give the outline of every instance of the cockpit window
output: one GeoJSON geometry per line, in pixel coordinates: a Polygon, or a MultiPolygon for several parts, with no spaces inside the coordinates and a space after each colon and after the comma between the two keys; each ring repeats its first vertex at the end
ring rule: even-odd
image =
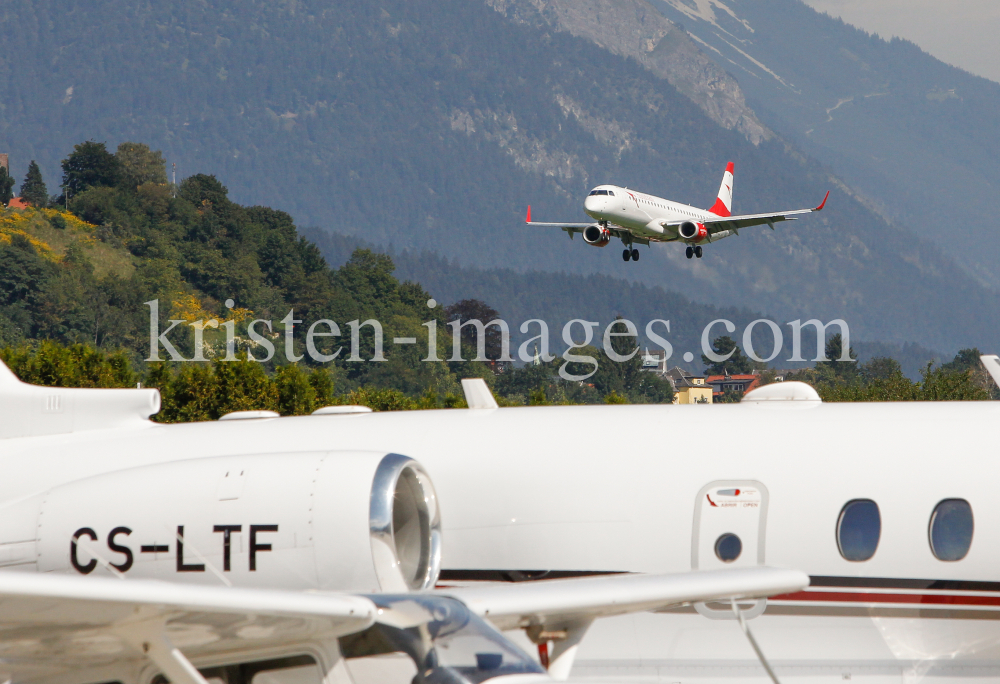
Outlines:
{"type": "Polygon", "coordinates": [[[614,192],[610,190],[606,191],[609,196],[614,196],[614,192]]]}
{"type": "Polygon", "coordinates": [[[589,194],[589,196],[598,195],[615,195],[611,190],[596,189],[598,190],[592,190],[589,194]]]}
{"type": "Polygon", "coordinates": [[[592,190],[589,194],[589,196],[592,196],[600,194],[601,191],[597,190],[592,190]]]}

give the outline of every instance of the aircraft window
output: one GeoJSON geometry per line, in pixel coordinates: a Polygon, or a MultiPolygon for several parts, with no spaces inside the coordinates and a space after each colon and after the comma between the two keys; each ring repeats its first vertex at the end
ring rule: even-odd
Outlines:
{"type": "Polygon", "coordinates": [[[610,196],[615,196],[615,194],[613,191],[609,190],[608,189],[607,194],[610,196]]]}
{"type": "Polygon", "coordinates": [[[874,501],[866,499],[857,499],[848,502],[843,508],[838,519],[836,532],[838,548],[842,557],[849,561],[859,562],[869,560],[875,553],[880,539],[881,523],[880,514],[878,506],[874,501]]]}
{"type": "Polygon", "coordinates": [[[716,540],[715,547],[716,556],[723,562],[733,562],[740,556],[742,549],[742,543],[739,537],[732,533],[724,533],[716,540]]]}
{"type": "Polygon", "coordinates": [[[929,527],[929,540],[932,552],[937,559],[944,561],[958,561],[966,556],[971,546],[974,527],[973,515],[970,504],[965,499],[945,499],[938,503],[931,516],[929,527]]]}

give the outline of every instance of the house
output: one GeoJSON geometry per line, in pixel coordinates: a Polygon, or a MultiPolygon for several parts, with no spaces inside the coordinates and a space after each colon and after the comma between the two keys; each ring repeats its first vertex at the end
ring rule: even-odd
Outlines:
{"type": "Polygon", "coordinates": [[[675,367],[666,372],[666,376],[673,386],[675,392],[673,404],[712,404],[712,387],[705,382],[705,377],[693,374],[679,367],[675,367]]]}
{"type": "Polygon", "coordinates": [[[664,375],[667,373],[667,360],[665,350],[658,350],[651,352],[647,348],[641,358],[642,362],[641,370],[646,371],[655,372],[664,375]]]}
{"type": "Polygon", "coordinates": [[[24,202],[22,198],[18,197],[13,197],[10,201],[7,206],[8,208],[15,209],[25,209],[31,206],[24,202]]]}
{"type": "Polygon", "coordinates": [[[752,374],[722,375],[711,375],[706,378],[706,383],[712,387],[713,397],[716,399],[720,398],[726,391],[734,391],[742,395],[760,385],[760,376],[757,372],[752,374]]]}

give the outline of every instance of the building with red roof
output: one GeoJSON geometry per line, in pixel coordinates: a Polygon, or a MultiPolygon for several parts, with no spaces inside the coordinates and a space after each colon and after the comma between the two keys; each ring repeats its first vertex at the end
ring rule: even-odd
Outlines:
{"type": "Polygon", "coordinates": [[[718,400],[727,391],[733,391],[738,392],[741,396],[756,388],[760,385],[760,376],[757,372],[752,374],[722,375],[714,375],[708,376],[705,380],[706,384],[711,385],[713,392],[713,399],[718,400]]]}

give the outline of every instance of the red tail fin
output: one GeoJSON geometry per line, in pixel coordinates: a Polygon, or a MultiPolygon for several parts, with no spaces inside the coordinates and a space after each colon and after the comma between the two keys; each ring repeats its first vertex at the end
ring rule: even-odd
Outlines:
{"type": "Polygon", "coordinates": [[[716,201],[709,211],[721,217],[727,217],[731,215],[734,173],[734,163],[728,162],[724,176],[716,201]]]}
{"type": "Polygon", "coordinates": [[[531,223],[531,208],[529,204],[527,208],[526,223],[531,223]]]}

